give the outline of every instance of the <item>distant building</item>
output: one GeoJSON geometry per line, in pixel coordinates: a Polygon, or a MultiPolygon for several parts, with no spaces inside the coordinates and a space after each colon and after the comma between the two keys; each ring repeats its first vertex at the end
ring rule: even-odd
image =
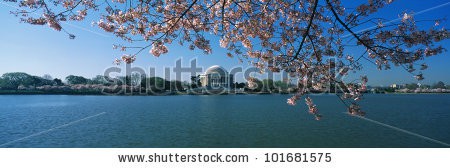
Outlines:
{"type": "Polygon", "coordinates": [[[218,65],[215,65],[210,67],[206,70],[204,74],[200,75],[200,78],[201,86],[210,89],[214,89],[227,88],[227,89],[231,88],[231,87],[233,83],[233,75],[228,73],[229,72],[222,67],[218,65]]]}
{"type": "Polygon", "coordinates": [[[402,88],[401,85],[396,84],[393,84],[389,86],[391,87],[389,88],[400,89],[402,88]]]}

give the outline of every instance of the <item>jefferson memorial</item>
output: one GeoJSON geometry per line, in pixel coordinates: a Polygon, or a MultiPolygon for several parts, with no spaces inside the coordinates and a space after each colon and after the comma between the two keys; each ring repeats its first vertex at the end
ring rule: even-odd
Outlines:
{"type": "Polygon", "coordinates": [[[201,86],[206,88],[219,89],[223,88],[230,89],[233,83],[233,75],[228,73],[229,72],[222,67],[218,65],[216,65],[209,67],[205,72],[205,73],[200,75],[200,78],[201,86]]]}

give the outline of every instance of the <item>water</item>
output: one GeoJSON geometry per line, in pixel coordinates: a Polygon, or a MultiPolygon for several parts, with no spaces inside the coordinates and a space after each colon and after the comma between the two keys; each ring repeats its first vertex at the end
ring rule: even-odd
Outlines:
{"type": "MultiPolygon", "coordinates": [[[[296,106],[290,106],[286,104],[287,95],[228,95],[206,96],[75,96],[53,95],[25,95],[23,96],[0,96],[0,147],[449,147],[442,144],[344,114],[345,106],[333,95],[323,95],[313,96],[315,102],[324,116],[323,120],[317,122],[306,110],[306,106],[301,102],[296,106]]],[[[372,95],[368,94],[361,103],[368,118],[449,144],[450,140],[450,95],[438,94],[408,95],[372,95]]]]}

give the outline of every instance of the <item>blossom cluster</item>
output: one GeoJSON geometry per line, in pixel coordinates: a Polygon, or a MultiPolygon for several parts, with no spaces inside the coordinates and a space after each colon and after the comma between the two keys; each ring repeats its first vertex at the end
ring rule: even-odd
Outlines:
{"type": "Polygon", "coordinates": [[[161,42],[157,41],[159,42],[155,42],[152,46],[151,51],[150,49],[150,53],[157,57],[158,57],[162,54],[164,54],[168,52],[168,48],[161,42]]]}
{"type": "Polygon", "coordinates": [[[136,56],[134,55],[129,55],[125,54],[123,55],[122,55],[121,59],[123,59],[121,60],[125,62],[125,63],[129,64],[135,61],[136,60],[136,56]]]}
{"type": "Polygon", "coordinates": [[[305,100],[305,102],[308,107],[309,113],[314,115],[316,120],[320,120],[322,117],[322,115],[318,113],[318,110],[316,105],[315,105],[310,97],[306,97],[305,100]]]}

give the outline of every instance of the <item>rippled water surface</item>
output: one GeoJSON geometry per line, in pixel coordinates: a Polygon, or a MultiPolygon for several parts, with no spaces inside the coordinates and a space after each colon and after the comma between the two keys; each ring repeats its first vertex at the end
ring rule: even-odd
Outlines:
{"type": "Polygon", "coordinates": [[[450,142],[450,95],[440,94],[406,95],[373,95],[367,94],[361,104],[367,113],[366,117],[379,123],[371,122],[344,114],[345,107],[335,95],[324,95],[312,96],[324,117],[322,121],[316,121],[306,111],[306,106],[301,102],[296,106],[290,106],[286,104],[287,95],[238,95],[204,96],[80,96],[46,95],[0,96],[0,147],[447,147],[450,142]]]}

